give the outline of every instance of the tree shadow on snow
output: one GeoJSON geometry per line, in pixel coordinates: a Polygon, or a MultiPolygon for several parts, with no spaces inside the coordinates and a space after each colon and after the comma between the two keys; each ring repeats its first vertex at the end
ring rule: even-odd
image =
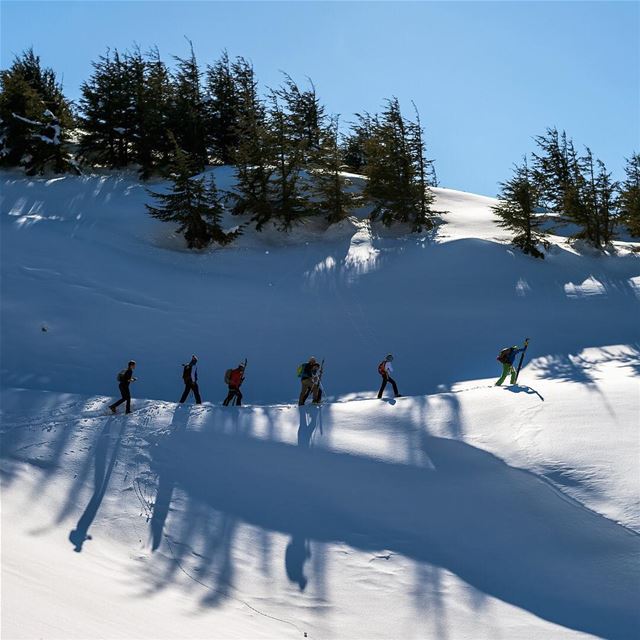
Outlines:
{"type": "Polygon", "coordinates": [[[125,420],[121,420],[120,428],[112,447],[111,456],[107,464],[107,459],[112,439],[111,434],[111,428],[116,419],[109,419],[105,425],[99,437],[94,456],[94,492],[86,508],[75,527],[69,534],[69,540],[74,546],[74,551],[81,552],[84,541],[93,539],[88,534],[88,530],[96,516],[105,494],[116,462],[126,424],[125,420]]]}
{"type": "MultiPolygon", "coordinates": [[[[422,445],[433,469],[388,463],[359,456],[305,448],[306,436],[301,447],[220,434],[186,432],[168,446],[155,448],[154,463],[172,472],[192,503],[215,510],[225,522],[221,543],[228,546],[237,519],[271,530],[283,532],[291,537],[285,560],[288,577],[303,589],[307,541],[341,541],[357,549],[369,551],[387,549],[453,572],[483,593],[506,601],[565,627],[611,638],[632,638],[640,629],[640,614],[637,609],[638,561],[640,536],[576,503],[536,475],[509,466],[496,457],[460,441],[423,436],[422,445]]],[[[232,576],[229,554],[225,580],[232,576]]]]}

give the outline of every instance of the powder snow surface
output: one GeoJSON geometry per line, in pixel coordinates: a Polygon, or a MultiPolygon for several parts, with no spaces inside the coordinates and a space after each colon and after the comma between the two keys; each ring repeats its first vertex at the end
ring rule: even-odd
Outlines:
{"type": "MultiPolygon", "coordinates": [[[[328,230],[311,221],[284,238],[273,230],[246,233],[232,248],[189,254],[167,226],[145,216],[146,189],[129,176],[115,174],[35,180],[4,172],[0,224],[2,248],[2,450],[2,638],[10,638],[444,638],[632,638],[640,636],[639,387],[639,261],[627,243],[617,243],[615,255],[582,254],[557,238],[546,260],[539,262],[510,249],[490,209],[492,199],[444,189],[436,190],[443,221],[436,234],[417,237],[369,224],[362,213],[328,230]],[[325,359],[325,405],[298,409],[296,367],[311,354],[325,359]],[[520,343],[527,334],[532,340],[518,386],[494,388],[500,347],[520,343]],[[115,374],[131,358],[137,359],[133,414],[113,416],[105,410],[116,390],[115,374]],[[247,356],[246,407],[222,407],[224,370],[247,356]],[[181,391],[180,365],[196,352],[204,405],[174,404],[181,391]],[[376,400],[377,362],[391,351],[403,398],[376,400]]],[[[231,186],[229,168],[215,170],[219,186],[231,186]]]]}

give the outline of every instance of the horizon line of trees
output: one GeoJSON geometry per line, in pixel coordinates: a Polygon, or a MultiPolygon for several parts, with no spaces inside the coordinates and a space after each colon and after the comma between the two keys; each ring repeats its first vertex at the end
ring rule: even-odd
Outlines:
{"type": "MultiPolygon", "coordinates": [[[[0,72],[0,166],[23,167],[29,176],[47,171],[80,173],[83,166],[119,169],[136,166],[143,181],[157,175],[169,177],[173,184],[171,194],[150,192],[158,201],[147,209],[156,218],[176,222],[191,248],[201,248],[212,242],[224,244],[233,240],[250,223],[259,231],[269,222],[285,232],[307,216],[321,216],[329,225],[343,220],[358,207],[371,206],[371,217],[388,226],[402,222],[410,232],[430,231],[436,224],[432,186],[438,185],[434,161],[427,158],[424,130],[415,103],[411,120],[403,114],[397,97],[389,98],[380,113],[356,113],[345,132],[341,128],[339,115],[328,114],[311,80],[302,88],[285,72],[281,86],[261,91],[252,64],[243,57],[230,58],[225,50],[215,63],[200,67],[191,45],[188,57],[172,56],[176,66],[171,70],[154,47],[144,54],[138,46],[122,53],[109,49],[93,63],[91,76],[82,85],[78,105],[67,99],[53,69],[44,68],[31,48],[15,58],[11,67],[0,72]],[[236,186],[226,194],[218,191],[213,176],[199,176],[207,165],[234,165],[236,186]],[[230,234],[222,231],[222,216],[225,210],[249,220],[230,234]],[[367,179],[361,191],[354,189],[345,172],[361,173],[367,179]]],[[[538,149],[514,168],[513,177],[500,184],[499,202],[494,208],[502,226],[514,232],[513,243],[532,256],[543,257],[551,213],[557,222],[576,224],[575,236],[599,248],[607,247],[619,226],[640,238],[640,155],[634,152],[627,162],[624,181],[617,182],[588,148],[579,156],[572,139],[552,128],[534,139],[538,149]]]]}
{"type": "Polygon", "coordinates": [[[11,68],[0,73],[0,163],[5,166],[22,166],[30,176],[47,170],[80,172],[82,166],[118,169],[137,167],[143,180],[158,174],[172,179],[174,197],[156,193],[157,205],[147,207],[151,216],[178,222],[190,247],[199,248],[211,242],[229,242],[235,235],[221,233],[221,211],[244,216],[260,231],[268,221],[284,232],[307,216],[322,216],[329,225],[344,220],[356,207],[372,206],[371,217],[388,226],[403,222],[411,232],[428,231],[435,226],[431,186],[438,184],[433,161],[427,158],[424,131],[415,103],[413,120],[403,114],[397,97],[388,98],[380,114],[357,114],[348,131],[341,131],[339,115],[328,115],[311,80],[302,88],[286,73],[279,87],[261,92],[252,64],[243,57],[230,58],[225,50],[217,61],[202,69],[191,46],[188,57],[174,57],[175,68],[171,71],[155,47],[144,54],[138,46],[124,53],[109,50],[92,63],[92,75],[81,85],[81,98],[76,106],[66,98],[53,70],[44,68],[31,48],[15,59],[11,68]],[[197,177],[207,165],[234,165],[236,184],[229,193],[218,193],[212,178],[197,177]],[[358,193],[343,173],[356,172],[367,176],[366,186],[358,193]]]}

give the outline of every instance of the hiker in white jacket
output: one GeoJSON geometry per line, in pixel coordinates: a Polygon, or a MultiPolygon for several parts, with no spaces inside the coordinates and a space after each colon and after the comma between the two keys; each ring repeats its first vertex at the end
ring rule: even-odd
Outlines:
{"type": "Polygon", "coordinates": [[[382,378],[382,383],[378,395],[378,399],[381,399],[387,383],[391,383],[395,397],[402,397],[398,390],[396,382],[390,375],[393,371],[391,363],[393,356],[392,354],[388,354],[382,362],[378,366],[378,372],[382,378]]]}

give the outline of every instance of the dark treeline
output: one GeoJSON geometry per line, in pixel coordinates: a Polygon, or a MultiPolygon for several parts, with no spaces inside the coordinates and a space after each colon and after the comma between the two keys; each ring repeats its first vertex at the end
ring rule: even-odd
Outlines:
{"type": "Polygon", "coordinates": [[[544,258],[542,249],[548,247],[547,235],[552,231],[554,225],[549,226],[549,213],[553,214],[555,225],[570,224],[575,228],[571,238],[584,240],[598,249],[606,248],[611,242],[617,229],[623,227],[631,236],[640,237],[640,154],[634,153],[626,162],[625,170],[626,178],[623,182],[614,181],[604,163],[595,157],[587,146],[581,156],[576,149],[573,140],[555,128],[550,128],[542,135],[534,138],[537,148],[530,158],[525,156],[521,164],[515,165],[512,177],[501,184],[498,206],[492,207],[500,219],[499,225],[514,232],[513,243],[526,253],[536,257],[544,258]]]}
{"type": "MultiPolygon", "coordinates": [[[[231,59],[225,51],[213,64],[200,65],[191,46],[187,57],[174,57],[170,67],[155,49],[144,52],[138,46],[126,52],[108,50],[94,62],[91,75],[83,84],[77,105],[67,99],[53,69],[44,68],[32,49],[15,58],[10,68],[0,72],[0,165],[23,168],[29,175],[97,168],[136,168],[144,181],[152,176],[168,176],[174,185],[169,193],[153,193],[157,202],[147,210],[155,217],[177,223],[191,249],[231,242],[247,224],[261,230],[267,222],[286,232],[302,219],[317,215],[331,225],[345,219],[356,208],[369,205],[372,217],[389,226],[398,222],[416,233],[435,227],[434,195],[430,187],[438,186],[433,161],[427,158],[424,129],[414,104],[412,119],[405,116],[396,97],[387,100],[379,114],[356,113],[343,129],[338,115],[328,113],[310,79],[302,88],[286,73],[280,86],[261,91],[252,64],[242,56],[231,59]],[[201,172],[209,165],[233,165],[236,183],[230,192],[219,191],[211,174],[205,179],[201,172]],[[221,220],[225,210],[244,218],[234,233],[224,233],[221,220]],[[365,175],[364,188],[354,188],[345,172],[365,175]]],[[[515,232],[512,242],[533,256],[543,257],[550,216],[557,222],[575,224],[575,235],[600,248],[606,247],[619,229],[640,236],[640,155],[634,153],[627,161],[625,181],[617,182],[588,148],[581,156],[566,133],[551,129],[535,139],[537,151],[514,168],[514,175],[502,185],[496,210],[501,225],[515,232]]]]}
{"type": "Polygon", "coordinates": [[[372,216],[387,225],[403,222],[408,230],[419,232],[434,227],[433,195],[429,188],[436,183],[433,161],[426,158],[424,132],[416,107],[413,120],[403,115],[397,98],[387,100],[381,114],[358,114],[344,133],[338,115],[328,114],[310,79],[303,88],[285,73],[281,85],[261,92],[252,64],[242,57],[231,59],[225,51],[213,64],[201,66],[191,46],[188,57],[175,57],[170,68],[156,49],[146,52],[137,47],[125,52],[109,50],[94,62],[91,76],[82,84],[80,100],[75,105],[66,99],[52,69],[44,69],[31,49],[23,54],[1,75],[2,95],[0,99],[1,159],[3,166],[21,166],[31,175],[48,171],[80,171],[82,167],[118,169],[137,168],[143,180],[155,175],[168,176],[173,182],[172,193],[154,193],[157,205],[148,207],[150,215],[177,222],[191,248],[200,248],[212,242],[227,243],[237,235],[223,233],[220,224],[223,210],[242,216],[259,230],[269,221],[285,232],[306,216],[322,216],[329,225],[344,219],[357,207],[372,206],[372,216]],[[213,180],[199,176],[208,165],[234,165],[236,182],[231,193],[219,193],[213,180]],[[352,188],[347,172],[356,172],[368,178],[364,190],[352,188]]]}

